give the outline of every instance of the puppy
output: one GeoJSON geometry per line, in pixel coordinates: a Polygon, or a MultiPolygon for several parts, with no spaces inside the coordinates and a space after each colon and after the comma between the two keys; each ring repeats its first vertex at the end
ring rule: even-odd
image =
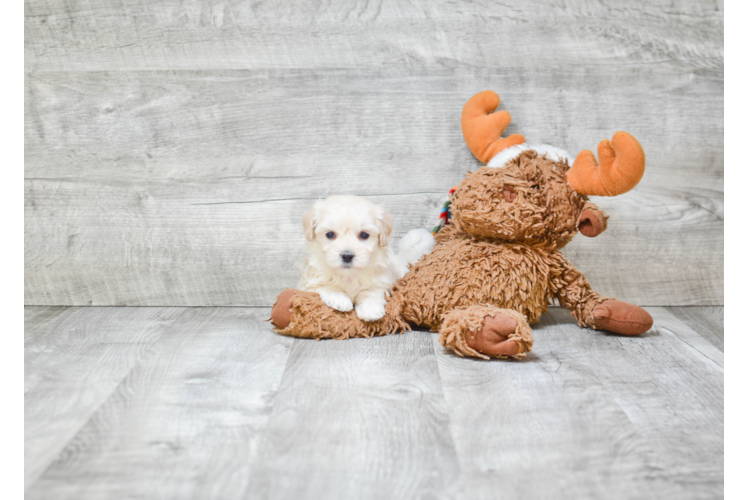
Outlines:
{"type": "Polygon", "coordinates": [[[404,253],[401,243],[401,255],[396,255],[388,244],[392,231],[392,218],[383,208],[361,197],[342,195],[315,202],[303,217],[304,234],[307,240],[307,255],[302,268],[302,275],[297,288],[318,293],[325,304],[334,309],[345,312],[355,308],[357,316],[364,321],[376,321],[385,315],[386,298],[393,282],[407,273],[409,260],[414,262],[434,246],[433,236],[425,230],[412,231],[403,238],[408,247],[404,253]]]}

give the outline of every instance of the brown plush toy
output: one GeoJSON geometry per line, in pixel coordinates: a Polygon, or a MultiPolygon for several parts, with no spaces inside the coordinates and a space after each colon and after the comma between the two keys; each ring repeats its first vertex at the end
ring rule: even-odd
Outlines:
{"type": "Polygon", "coordinates": [[[569,309],[580,325],[626,335],[642,334],[652,326],[652,317],[640,307],[600,295],[592,289],[582,273],[566,260],[560,251],[578,231],[591,238],[605,230],[608,217],[587,199],[589,195],[614,196],[629,191],[642,179],[646,157],[637,140],[626,132],[616,132],[612,141],[604,140],[598,146],[599,165],[590,151],[582,151],[573,162],[566,151],[548,146],[528,146],[522,135],[500,136],[512,118],[506,110],[491,114],[499,105],[499,95],[488,90],[471,97],[462,111],[462,131],[468,147],[481,162],[489,164],[470,174],[454,189],[449,210],[453,219],[437,232],[435,248],[410,267],[409,272],[393,285],[385,317],[375,322],[362,322],[354,312],[340,313],[326,306],[315,293],[287,289],[278,296],[270,316],[279,333],[308,339],[368,337],[407,331],[412,324],[440,332],[440,344],[462,355],[484,358],[524,357],[534,344],[530,324],[538,321],[552,299],[569,309]]]}

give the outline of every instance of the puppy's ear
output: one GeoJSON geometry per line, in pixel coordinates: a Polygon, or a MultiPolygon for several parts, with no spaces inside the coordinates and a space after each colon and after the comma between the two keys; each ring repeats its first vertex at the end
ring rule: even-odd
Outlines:
{"type": "Polygon", "coordinates": [[[379,245],[382,247],[386,247],[387,244],[392,232],[393,226],[392,217],[386,212],[382,209],[379,215],[377,224],[379,231],[379,245]]]}
{"type": "Polygon", "coordinates": [[[588,237],[594,237],[599,235],[606,229],[608,216],[593,203],[587,202],[584,206],[577,222],[577,227],[582,234],[588,237]]]}
{"type": "Polygon", "coordinates": [[[303,222],[304,236],[308,241],[312,241],[314,237],[314,233],[319,222],[319,202],[312,203],[312,205],[303,216],[303,222]]]}

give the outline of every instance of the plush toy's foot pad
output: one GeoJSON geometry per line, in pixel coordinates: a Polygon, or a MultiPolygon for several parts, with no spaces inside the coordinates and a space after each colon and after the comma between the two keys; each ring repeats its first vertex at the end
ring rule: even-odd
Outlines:
{"type": "Polygon", "coordinates": [[[449,347],[459,354],[487,359],[491,357],[508,358],[522,358],[532,349],[533,339],[531,330],[525,317],[516,311],[488,306],[470,306],[465,308],[457,308],[445,314],[440,333],[440,341],[445,347],[449,347]]]}
{"type": "Polygon", "coordinates": [[[517,342],[508,339],[510,335],[515,332],[517,325],[517,321],[509,316],[499,313],[494,316],[489,316],[485,317],[482,328],[466,332],[465,340],[470,347],[483,354],[490,356],[512,356],[518,354],[521,348],[517,342]]]}
{"type": "Polygon", "coordinates": [[[279,329],[286,329],[290,323],[292,315],[291,304],[291,298],[295,295],[296,291],[293,289],[286,288],[277,298],[275,303],[272,308],[271,313],[271,321],[274,326],[279,329]]]}
{"type": "Polygon", "coordinates": [[[641,307],[614,299],[608,299],[596,306],[593,311],[594,327],[615,333],[627,335],[637,335],[647,331],[653,326],[653,319],[649,313],[641,307]]]}

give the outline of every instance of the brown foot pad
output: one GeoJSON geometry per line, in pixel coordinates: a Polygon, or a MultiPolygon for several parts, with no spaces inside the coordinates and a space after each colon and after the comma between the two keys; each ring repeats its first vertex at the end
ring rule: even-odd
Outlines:
{"type": "Polygon", "coordinates": [[[637,335],[647,331],[653,326],[653,319],[649,313],[642,308],[638,306],[614,299],[609,299],[596,306],[593,311],[594,325],[597,329],[601,329],[620,334],[629,335],[637,335]]]}
{"type": "Polygon", "coordinates": [[[276,301],[271,310],[271,321],[274,326],[279,329],[285,329],[290,323],[292,314],[291,307],[291,299],[295,294],[295,290],[287,288],[277,297],[276,301]]]}
{"type": "Polygon", "coordinates": [[[486,316],[481,329],[466,332],[465,339],[467,343],[470,347],[483,354],[490,356],[513,356],[519,353],[521,349],[520,345],[513,340],[508,340],[509,336],[514,333],[517,327],[517,321],[513,318],[500,312],[493,316],[486,316]]]}
{"type": "Polygon", "coordinates": [[[487,359],[491,357],[506,358],[523,358],[531,351],[533,344],[532,331],[524,315],[511,309],[502,309],[485,304],[458,307],[445,314],[440,329],[439,343],[460,355],[487,359]]]}

